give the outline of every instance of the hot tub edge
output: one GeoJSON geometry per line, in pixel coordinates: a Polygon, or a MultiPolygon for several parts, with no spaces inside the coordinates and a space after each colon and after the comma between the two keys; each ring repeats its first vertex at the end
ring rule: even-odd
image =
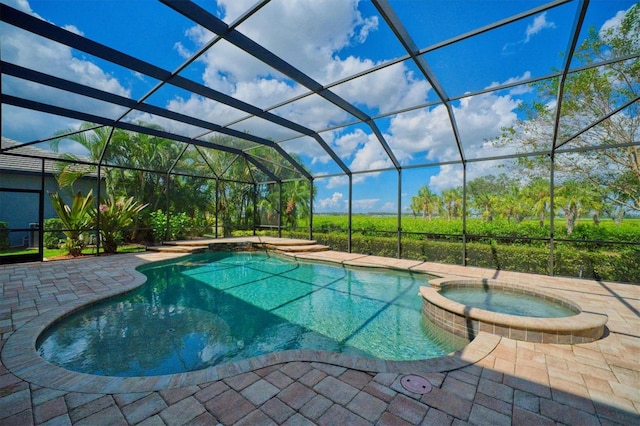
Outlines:
{"type": "Polygon", "coordinates": [[[485,332],[512,339],[536,343],[572,344],[593,342],[603,336],[608,317],[603,314],[585,312],[576,304],[552,293],[538,288],[530,289],[497,280],[458,278],[437,278],[430,281],[431,287],[421,287],[420,293],[423,299],[423,313],[424,317],[441,328],[454,334],[471,340],[481,332],[485,332]],[[453,284],[507,287],[518,289],[540,296],[557,300],[575,308],[579,313],[573,316],[558,318],[540,318],[511,315],[479,309],[456,302],[441,295],[438,291],[444,286],[453,284]]]}

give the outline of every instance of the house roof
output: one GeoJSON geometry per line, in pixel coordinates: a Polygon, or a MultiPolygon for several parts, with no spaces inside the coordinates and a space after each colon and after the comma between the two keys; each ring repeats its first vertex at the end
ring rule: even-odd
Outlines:
{"type": "MultiPolygon", "coordinates": [[[[42,173],[42,162],[44,159],[44,173],[52,175],[56,173],[55,161],[64,158],[62,154],[46,150],[33,145],[25,145],[20,143],[9,138],[2,137],[0,148],[0,171],[10,171],[26,173],[42,173]]],[[[86,167],[88,174],[96,177],[96,172],[91,172],[88,166],[81,165],[80,167],[86,167]]]]}

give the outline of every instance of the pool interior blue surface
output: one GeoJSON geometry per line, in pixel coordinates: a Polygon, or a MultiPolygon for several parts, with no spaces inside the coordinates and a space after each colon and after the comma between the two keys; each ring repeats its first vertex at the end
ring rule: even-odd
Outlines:
{"type": "Polygon", "coordinates": [[[71,370],[100,375],[127,376],[147,376],[191,371],[276,351],[292,349],[310,349],[331,351],[392,360],[424,359],[440,356],[461,348],[468,342],[437,330],[421,316],[422,300],[418,293],[420,285],[426,285],[430,276],[398,272],[347,268],[325,264],[304,263],[260,252],[213,252],[191,256],[175,261],[147,265],[139,269],[149,277],[146,284],[132,292],[84,309],[64,319],[45,332],[39,339],[38,351],[48,361],[71,370]]]}

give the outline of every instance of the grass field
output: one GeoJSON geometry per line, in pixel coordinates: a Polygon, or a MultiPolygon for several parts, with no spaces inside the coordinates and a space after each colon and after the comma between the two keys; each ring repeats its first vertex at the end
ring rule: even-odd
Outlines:
{"type": "MultiPolygon", "coordinates": [[[[35,254],[39,251],[33,247],[28,249],[12,249],[0,252],[0,256],[33,254],[35,254]]],[[[129,253],[145,251],[146,247],[142,245],[134,244],[119,246],[117,252],[119,253],[129,253]]],[[[63,248],[57,249],[46,249],[45,247],[43,254],[44,258],[50,259],[67,255],[67,251],[63,248]]],[[[92,255],[96,254],[96,247],[88,247],[82,250],[82,255],[92,255]]]]}
{"type": "MultiPolygon", "coordinates": [[[[559,238],[565,238],[579,240],[592,240],[634,242],[640,243],[640,218],[627,219],[618,225],[609,219],[601,221],[599,225],[595,225],[591,218],[583,218],[577,223],[572,234],[568,236],[565,222],[563,218],[556,218],[554,224],[554,237],[559,238]]],[[[473,218],[466,221],[467,234],[503,237],[512,237],[549,238],[551,233],[548,219],[541,228],[538,220],[528,219],[518,223],[504,220],[496,220],[489,222],[473,218]]],[[[426,219],[404,216],[400,219],[402,231],[408,233],[447,234],[458,235],[462,234],[463,224],[462,219],[447,220],[442,218],[426,219]]],[[[357,232],[369,232],[373,231],[390,232],[397,232],[398,226],[398,221],[396,217],[368,215],[352,215],[352,231],[357,232]]],[[[348,215],[315,215],[313,222],[314,232],[348,230],[348,215]]]]}

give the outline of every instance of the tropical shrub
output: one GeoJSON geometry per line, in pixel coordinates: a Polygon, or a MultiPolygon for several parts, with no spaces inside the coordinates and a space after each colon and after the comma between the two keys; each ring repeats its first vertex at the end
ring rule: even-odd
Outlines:
{"type": "Polygon", "coordinates": [[[102,201],[98,207],[98,209],[90,210],[90,215],[98,224],[99,229],[102,240],[102,245],[105,253],[116,253],[118,245],[122,242],[122,229],[128,227],[132,223],[139,212],[145,208],[148,204],[141,204],[135,201],[133,197],[128,198],[122,197],[115,199],[112,195],[107,199],[102,201]]]}
{"type": "Polygon", "coordinates": [[[86,196],[82,196],[81,190],[74,196],[70,207],[66,204],[58,192],[49,193],[53,208],[56,213],[64,225],[65,229],[63,232],[66,237],[65,249],[73,256],[79,256],[86,244],[83,235],[92,225],[92,217],[90,213],[93,205],[93,195],[91,189],[86,196]]]}

